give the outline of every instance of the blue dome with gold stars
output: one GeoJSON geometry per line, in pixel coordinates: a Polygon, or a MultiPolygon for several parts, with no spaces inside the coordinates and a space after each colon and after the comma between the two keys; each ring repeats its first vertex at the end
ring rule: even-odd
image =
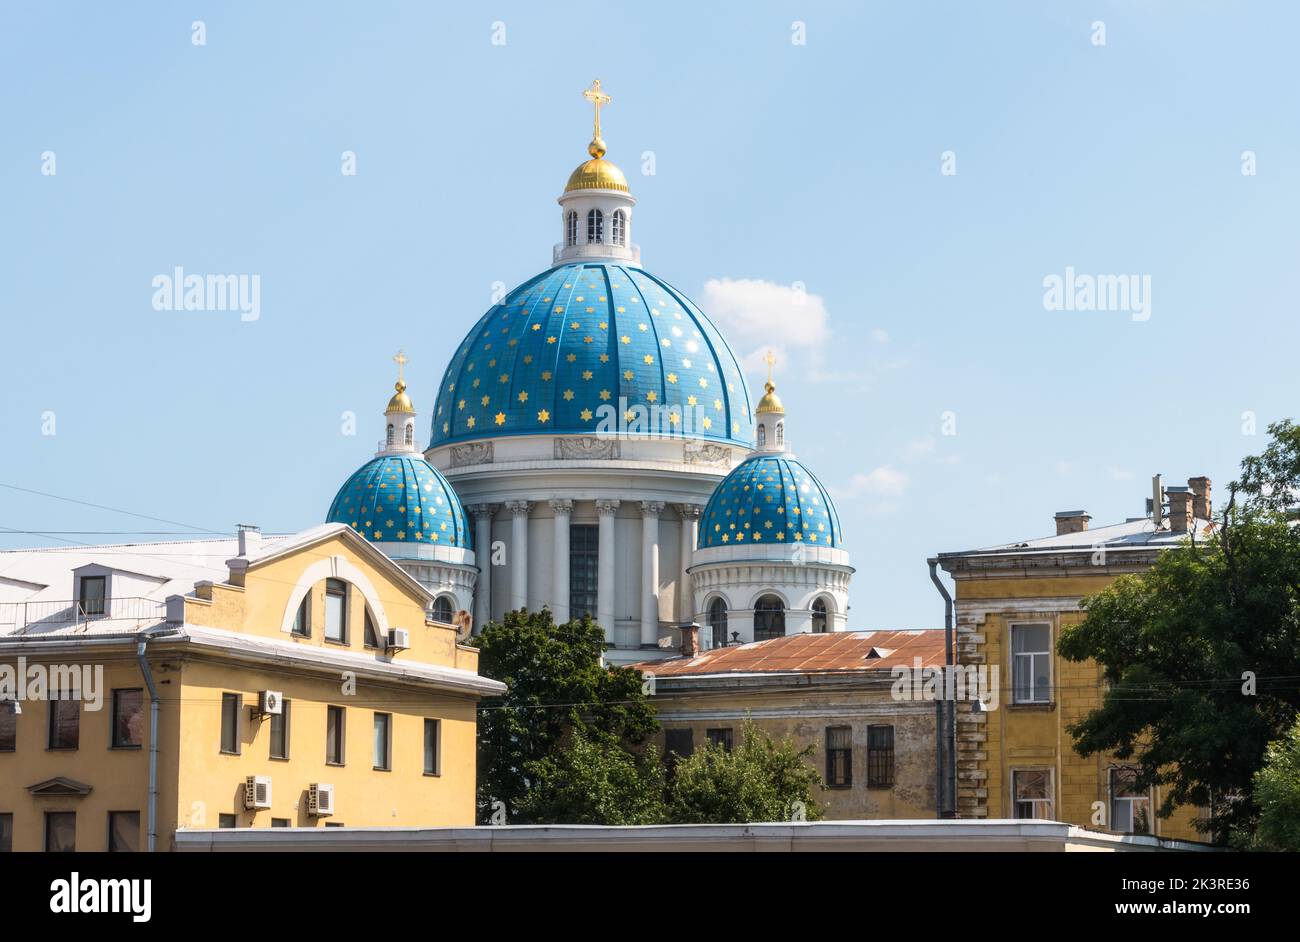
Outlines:
{"type": "Polygon", "coordinates": [[[626,431],[636,434],[638,412],[657,435],[722,441],[752,448],[753,428],[748,392],[737,360],[711,321],[681,293],[642,269],[606,261],[577,261],[557,266],[524,283],[487,311],[454,353],[438,390],[430,447],[464,440],[539,434],[588,434],[614,430],[609,423],[624,422],[626,431]]]}
{"type": "Polygon", "coordinates": [[[751,544],[780,544],[803,543],[816,546],[841,547],[843,539],[839,518],[829,495],[818,479],[790,454],[759,454],[744,460],[717,486],[703,512],[698,548],[751,544]]]}
{"type": "Polygon", "coordinates": [[[471,535],[460,500],[445,477],[418,454],[392,454],[375,457],[353,473],[335,496],[326,521],[344,523],[371,542],[422,544],[472,549],[471,535]]]}

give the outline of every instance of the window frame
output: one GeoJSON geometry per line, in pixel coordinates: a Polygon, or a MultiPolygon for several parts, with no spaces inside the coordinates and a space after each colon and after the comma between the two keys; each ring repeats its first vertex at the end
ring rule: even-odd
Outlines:
{"type": "Polygon", "coordinates": [[[304,596],[295,612],[294,618],[290,631],[291,636],[311,638],[311,607],[310,603],[312,593],[310,589],[304,596]]]}
{"type": "Polygon", "coordinates": [[[578,232],[578,215],[576,211],[571,210],[566,217],[566,247],[575,247],[577,244],[578,232]]]}
{"type": "Polygon", "coordinates": [[[734,736],[732,727],[712,727],[705,730],[706,738],[711,745],[716,746],[721,745],[723,749],[727,752],[733,751],[734,745],[734,736]]]}
{"type": "Polygon", "coordinates": [[[1108,808],[1110,829],[1121,833],[1139,835],[1154,835],[1154,816],[1152,812],[1154,804],[1154,789],[1149,787],[1143,795],[1117,795],[1115,787],[1115,773],[1130,773],[1136,778],[1138,771],[1130,766],[1112,766],[1107,769],[1108,808]],[[1120,802],[1126,802],[1129,827],[1121,830],[1116,824],[1116,808],[1120,802]],[[1136,820],[1135,805],[1146,805],[1146,829],[1141,831],[1135,830],[1133,826],[1136,820]]]}
{"type": "Polygon", "coordinates": [[[104,574],[84,575],[79,578],[77,604],[81,614],[86,617],[93,616],[102,616],[106,614],[108,605],[108,577],[104,574]],[[97,584],[100,588],[100,593],[97,599],[90,600],[86,592],[88,584],[97,584]],[[93,607],[86,603],[93,602],[93,607]]]}
{"type": "Polygon", "coordinates": [[[384,646],[380,644],[379,637],[379,630],[368,605],[363,608],[363,647],[370,649],[380,649],[384,646]]]}
{"type": "Polygon", "coordinates": [[[599,593],[599,525],[571,523],[569,537],[569,605],[570,617],[580,618],[587,613],[594,619],[598,616],[599,593]]]}
{"type": "Polygon", "coordinates": [[[812,633],[828,633],[830,629],[830,608],[824,597],[820,596],[812,602],[810,625],[812,633]],[[821,627],[818,627],[819,618],[821,627]]]}
{"type": "Polygon", "coordinates": [[[392,713],[377,711],[372,713],[372,770],[388,772],[392,771],[393,717],[392,713]],[[381,718],[383,722],[383,739],[379,737],[381,718]],[[377,755],[382,744],[383,756],[377,755]]]}
{"type": "Polygon", "coordinates": [[[325,580],[325,610],[324,639],[327,643],[347,646],[349,642],[348,622],[349,608],[349,584],[344,580],[329,578],[325,580]],[[331,637],[331,599],[338,599],[339,630],[340,634],[338,638],[331,637]]]}
{"type": "Polygon", "coordinates": [[[770,640],[786,636],[786,618],[787,608],[783,599],[774,593],[769,592],[761,596],[754,604],[753,612],[754,616],[753,627],[754,641],[770,640]],[[780,631],[770,628],[759,629],[759,616],[762,612],[764,616],[764,621],[774,623],[779,621],[780,631]],[[777,603],[775,607],[763,607],[763,603],[771,599],[777,603]]]}
{"type": "Polygon", "coordinates": [[[604,245],[604,212],[598,208],[592,208],[587,215],[587,244],[604,245]]]}
{"type": "Polygon", "coordinates": [[[0,741],[0,753],[17,752],[17,715],[17,703],[13,700],[2,700],[0,704],[0,717],[5,717],[4,725],[9,733],[0,741]]]}
{"type": "Polygon", "coordinates": [[[79,749],[81,707],[80,697],[64,697],[61,689],[56,696],[52,696],[48,702],[47,717],[47,751],[75,751],[79,749]],[[73,742],[69,745],[55,745],[56,728],[58,724],[58,715],[64,709],[63,704],[70,704],[75,711],[74,721],[72,725],[72,736],[73,742]]]}
{"type": "Polygon", "coordinates": [[[107,837],[105,846],[107,852],[140,852],[140,825],[141,819],[139,810],[109,810],[106,815],[107,831],[107,837]],[[135,847],[129,848],[118,848],[114,846],[114,837],[115,833],[114,824],[115,816],[135,815],[135,847]]]}
{"type": "Polygon", "coordinates": [[[342,767],[346,765],[346,707],[332,704],[327,704],[325,747],[325,764],[334,767],[342,767]],[[332,758],[330,750],[330,732],[331,722],[337,716],[337,729],[335,734],[337,759],[332,758]]]}
{"type": "Polygon", "coordinates": [[[425,776],[437,777],[441,775],[441,756],[442,734],[440,718],[431,718],[425,717],[424,722],[423,759],[425,776]],[[433,732],[432,767],[430,769],[430,745],[429,740],[431,728],[433,732]]]}
{"type": "Polygon", "coordinates": [[[437,595],[430,609],[430,616],[433,620],[442,624],[453,624],[456,610],[455,601],[451,596],[444,593],[437,595]],[[446,618],[440,617],[439,605],[445,604],[446,618]]]}
{"type": "Polygon", "coordinates": [[[833,724],[825,727],[824,738],[824,745],[826,756],[825,784],[828,789],[848,789],[852,787],[853,779],[853,761],[852,726],[847,724],[833,724]],[[833,739],[832,734],[844,734],[847,739],[847,745],[832,745],[833,739]]]}
{"type": "Polygon", "coordinates": [[[242,728],[243,698],[241,693],[222,692],[221,703],[221,715],[219,752],[223,755],[242,755],[242,728]],[[233,749],[226,749],[227,735],[227,719],[229,714],[231,721],[231,735],[233,743],[233,749]],[[228,704],[233,704],[233,710],[228,714],[228,704]]]}
{"type": "Polygon", "coordinates": [[[13,830],[14,824],[13,820],[14,816],[12,812],[0,812],[0,853],[13,853],[13,830]]]}
{"type": "Polygon", "coordinates": [[[611,244],[622,247],[626,247],[627,243],[627,215],[625,210],[621,209],[617,209],[612,215],[611,220],[611,244]]]}
{"type": "Polygon", "coordinates": [[[871,789],[893,789],[896,784],[896,745],[895,728],[893,724],[868,724],[867,729],[867,775],[866,788],[871,789]],[[888,745],[874,740],[878,733],[883,736],[883,731],[888,731],[888,745]]]}
{"type": "Polygon", "coordinates": [[[285,761],[290,760],[291,736],[291,711],[292,701],[286,698],[281,701],[281,713],[270,715],[268,758],[272,760],[285,761]],[[281,753],[277,754],[277,721],[280,726],[278,736],[282,741],[281,753]]]}
{"type": "Polygon", "coordinates": [[[72,846],[60,852],[76,852],[77,820],[77,811],[57,810],[57,811],[44,811],[43,848],[44,852],[57,852],[50,849],[51,826],[55,818],[72,818],[72,846]]]}
{"type": "Polygon", "coordinates": [[[1009,666],[1012,682],[1012,705],[1051,705],[1054,701],[1054,671],[1055,667],[1053,653],[1055,632],[1052,622],[1047,620],[1008,622],[1008,651],[1011,662],[1009,666]],[[1016,637],[1017,629],[1046,628],[1047,640],[1046,650],[1036,650],[1020,652],[1016,650],[1016,637]],[[1022,688],[1018,680],[1017,667],[1022,658],[1028,658],[1030,673],[1029,698],[1021,697],[1022,688]],[[1038,684],[1034,678],[1035,674],[1034,670],[1035,658],[1044,657],[1047,665],[1045,691],[1042,697],[1038,696],[1038,684]]]}
{"type": "Polygon", "coordinates": [[[139,742],[127,742],[119,741],[120,695],[131,693],[139,695],[139,705],[136,713],[143,718],[145,701],[143,688],[116,688],[111,691],[110,740],[110,749],[139,749],[143,747],[145,737],[142,719],[140,723],[139,736],[139,742]]]}
{"type": "Polygon", "coordinates": [[[710,639],[713,648],[725,647],[728,642],[728,634],[729,612],[727,601],[721,596],[716,596],[710,602],[706,610],[706,617],[710,630],[710,639]],[[721,607],[720,619],[716,610],[721,607]],[[721,630],[721,642],[719,643],[719,630],[721,630]]]}
{"type": "Polygon", "coordinates": [[[1055,769],[1049,766],[1028,766],[1010,769],[1011,788],[1009,796],[1011,805],[1010,810],[1010,818],[1018,820],[1054,820],[1055,806],[1055,769]],[[1044,773],[1046,777],[1046,789],[1047,797],[1042,799],[1032,798],[1022,799],[1018,797],[1017,779],[1020,775],[1030,773],[1044,773]],[[1018,812],[1018,806],[1023,802],[1033,805],[1046,804],[1048,813],[1045,818],[1034,814],[1023,818],[1018,812]]]}

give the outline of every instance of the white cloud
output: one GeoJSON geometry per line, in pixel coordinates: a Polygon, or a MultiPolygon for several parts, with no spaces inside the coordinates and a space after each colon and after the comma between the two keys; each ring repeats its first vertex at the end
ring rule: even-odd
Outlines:
{"type": "Polygon", "coordinates": [[[887,343],[889,340],[889,335],[887,331],[878,328],[871,331],[871,339],[878,343],[887,343]]]}
{"type": "Polygon", "coordinates": [[[769,348],[776,353],[780,362],[805,357],[811,367],[819,365],[830,334],[826,307],[822,296],[766,280],[721,278],[705,281],[701,306],[737,351],[747,372],[767,371],[763,358],[769,348]]]}

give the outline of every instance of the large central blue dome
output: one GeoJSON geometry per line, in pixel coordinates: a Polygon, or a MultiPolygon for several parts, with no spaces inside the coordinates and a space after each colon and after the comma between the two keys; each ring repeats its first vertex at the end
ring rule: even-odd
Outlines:
{"type": "Polygon", "coordinates": [[[654,432],[677,437],[715,440],[752,447],[753,431],[748,391],[736,358],[709,319],[681,293],[642,269],[605,262],[574,262],[550,269],[519,286],[481,318],[454,354],[441,383],[434,412],[430,447],[461,441],[501,436],[596,433],[602,416],[644,407],[665,417],[654,432]]]}

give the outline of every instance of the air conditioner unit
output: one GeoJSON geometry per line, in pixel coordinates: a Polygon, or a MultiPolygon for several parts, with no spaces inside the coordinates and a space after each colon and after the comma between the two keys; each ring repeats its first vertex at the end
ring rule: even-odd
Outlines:
{"type": "Polygon", "coordinates": [[[244,798],[244,807],[249,810],[260,809],[270,809],[272,801],[272,781],[270,776],[248,776],[245,781],[244,798]]]}
{"type": "Polygon", "coordinates": [[[409,630],[400,628],[390,628],[388,635],[388,640],[387,647],[391,650],[405,650],[409,649],[409,630]]]}
{"type": "Polygon", "coordinates": [[[259,712],[263,714],[276,715],[282,714],[283,710],[283,692],[271,690],[264,690],[259,693],[259,712]]]}
{"type": "Polygon", "coordinates": [[[321,817],[334,815],[334,785],[324,783],[313,783],[309,785],[308,810],[311,815],[321,817]]]}

